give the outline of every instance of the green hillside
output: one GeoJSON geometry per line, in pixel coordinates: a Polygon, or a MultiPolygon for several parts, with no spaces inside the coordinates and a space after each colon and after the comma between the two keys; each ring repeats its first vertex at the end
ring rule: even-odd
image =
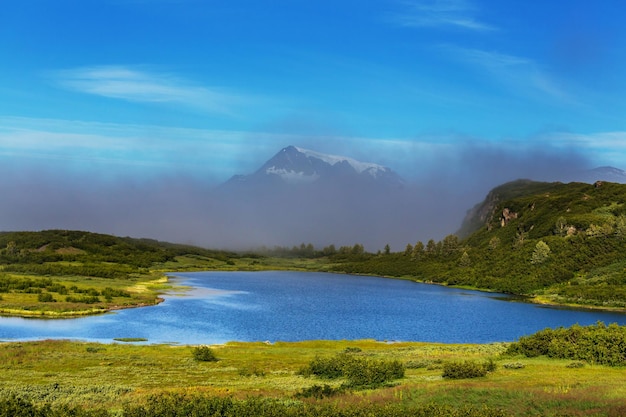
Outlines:
{"type": "Polygon", "coordinates": [[[606,182],[593,185],[581,183],[541,183],[526,181],[517,181],[495,188],[483,203],[471,210],[462,229],[469,234],[463,240],[452,234],[439,242],[434,241],[409,243],[405,252],[374,255],[345,256],[335,269],[339,271],[403,277],[452,285],[465,286],[536,297],[536,301],[590,306],[626,308],[626,185],[606,182]]]}
{"type": "Polygon", "coordinates": [[[49,230],[37,232],[0,232],[0,314],[28,316],[44,315],[50,317],[99,313],[112,309],[154,304],[159,302],[159,293],[164,289],[166,279],[161,272],[167,264],[170,270],[188,267],[184,261],[190,259],[198,265],[225,264],[233,254],[145,239],[124,238],[80,231],[49,230]]]}

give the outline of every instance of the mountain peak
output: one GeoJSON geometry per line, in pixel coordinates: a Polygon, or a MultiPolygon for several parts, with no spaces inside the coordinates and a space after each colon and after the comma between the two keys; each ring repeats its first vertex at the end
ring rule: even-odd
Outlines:
{"type": "Polygon", "coordinates": [[[319,152],[294,146],[288,146],[282,149],[253,174],[245,178],[260,181],[280,182],[288,184],[303,184],[324,181],[338,182],[355,181],[383,184],[387,186],[401,187],[404,181],[391,169],[375,163],[358,161],[352,158],[319,152]]]}

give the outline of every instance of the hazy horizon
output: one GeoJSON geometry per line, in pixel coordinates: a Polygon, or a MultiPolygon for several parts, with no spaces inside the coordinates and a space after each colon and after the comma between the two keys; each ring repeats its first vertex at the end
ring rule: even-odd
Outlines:
{"type": "MultiPolygon", "coordinates": [[[[555,0],[541,5],[484,0],[393,0],[313,2],[233,0],[223,4],[196,0],[27,0],[5,3],[0,20],[0,204],[0,230],[79,229],[213,246],[233,246],[314,243],[318,245],[368,243],[374,250],[389,242],[396,251],[406,244],[455,232],[466,210],[478,203],[493,186],[519,178],[554,180],[592,167],[611,166],[626,170],[626,48],[620,1],[555,0]],[[388,166],[406,179],[411,196],[398,200],[373,199],[358,217],[330,210],[337,201],[304,207],[285,199],[257,209],[289,225],[282,231],[254,211],[255,203],[246,200],[224,208],[212,190],[233,175],[250,173],[288,144],[388,166]]],[[[351,201],[343,208],[360,212],[351,201]]]]}
{"type": "MultiPolygon", "coordinates": [[[[126,236],[149,238],[222,249],[252,249],[260,247],[287,246],[312,243],[318,248],[332,244],[337,246],[361,243],[370,251],[381,249],[387,244],[400,251],[407,243],[432,239],[438,240],[457,231],[466,212],[482,200],[493,187],[520,178],[549,181],[565,180],[591,167],[584,156],[575,152],[523,150],[507,153],[497,148],[469,146],[459,148],[456,153],[428,156],[439,161],[421,170],[421,176],[408,179],[403,190],[373,196],[366,201],[351,198],[348,190],[333,188],[324,193],[326,201],[307,200],[306,191],[295,187],[270,201],[254,195],[227,199],[217,191],[222,181],[205,181],[179,175],[148,179],[129,176],[114,179],[107,176],[83,178],[81,182],[64,180],[73,173],[62,170],[0,168],[0,176],[11,179],[0,184],[0,194],[13,196],[12,204],[0,206],[0,230],[76,229],[126,236]]],[[[248,172],[233,172],[233,174],[251,174],[255,169],[248,172]]],[[[257,169],[265,162],[259,158],[257,169]]]]}

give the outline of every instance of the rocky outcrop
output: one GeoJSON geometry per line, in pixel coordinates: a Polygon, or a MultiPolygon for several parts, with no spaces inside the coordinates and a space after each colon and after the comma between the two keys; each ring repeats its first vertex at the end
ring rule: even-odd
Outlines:
{"type": "Polygon", "coordinates": [[[518,217],[518,213],[512,211],[508,208],[504,208],[501,215],[500,220],[501,227],[505,227],[508,223],[510,220],[519,218],[518,217]]]}
{"type": "MultiPolygon", "coordinates": [[[[502,214],[498,214],[497,207],[509,200],[525,195],[542,192],[551,188],[553,183],[538,182],[524,179],[509,182],[495,188],[489,192],[484,201],[476,205],[471,209],[467,213],[460,228],[455,234],[461,238],[466,237],[483,227],[490,229],[500,223],[505,225],[518,214],[508,209],[506,216],[503,209],[502,214]]],[[[534,207],[528,207],[532,211],[534,207]]]]}

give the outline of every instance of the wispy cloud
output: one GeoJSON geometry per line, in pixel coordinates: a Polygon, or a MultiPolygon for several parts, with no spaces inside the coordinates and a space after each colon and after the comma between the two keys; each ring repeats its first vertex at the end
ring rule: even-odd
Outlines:
{"type": "Polygon", "coordinates": [[[599,164],[608,165],[612,165],[621,169],[626,168],[625,164],[626,158],[626,131],[614,131],[610,132],[600,132],[583,134],[579,133],[561,132],[551,133],[539,136],[538,139],[544,143],[548,143],[561,146],[568,146],[573,147],[593,157],[599,164]]]}
{"type": "Polygon", "coordinates": [[[116,170],[124,171],[144,167],[151,167],[148,176],[162,175],[166,173],[183,173],[210,178],[227,178],[242,169],[246,171],[259,164],[255,157],[258,151],[262,154],[265,146],[274,145],[273,149],[282,145],[281,137],[260,133],[254,135],[255,141],[250,140],[251,134],[244,131],[225,131],[205,129],[178,128],[147,125],[83,122],[71,120],[0,117],[0,158],[4,158],[3,163],[54,165],[61,161],[64,168],[73,167],[90,172],[105,172],[108,165],[114,165],[116,170]]]}
{"type": "Polygon", "coordinates": [[[126,66],[93,66],[58,71],[52,74],[56,82],[62,87],[83,93],[124,100],[133,102],[182,105],[199,110],[213,113],[234,114],[236,107],[252,100],[252,98],[217,88],[209,88],[197,85],[170,74],[153,72],[126,66]]]}
{"type": "Polygon", "coordinates": [[[497,30],[497,27],[491,25],[480,21],[476,16],[478,9],[468,1],[464,0],[415,0],[405,2],[406,10],[402,13],[395,15],[393,20],[398,24],[403,26],[424,27],[447,28],[457,28],[466,30],[483,32],[497,30]]]}
{"type": "Polygon", "coordinates": [[[440,172],[441,160],[448,166],[458,165],[453,156],[459,154],[459,148],[488,149],[512,155],[524,151],[527,155],[534,149],[553,149],[555,154],[568,149],[578,150],[590,156],[600,165],[612,164],[622,168],[626,155],[626,132],[599,132],[587,134],[560,132],[547,133],[530,138],[524,138],[496,143],[457,134],[439,135],[423,135],[411,139],[376,137],[310,135],[249,131],[176,128],[159,126],[85,122],[71,120],[0,117],[0,159],[2,164],[60,166],[64,169],[72,167],[89,174],[109,172],[111,166],[121,173],[141,170],[143,175],[153,177],[168,174],[183,174],[207,180],[223,181],[233,175],[252,172],[281,148],[288,145],[298,145],[324,152],[344,155],[389,166],[408,178],[417,177],[431,171],[440,172]]]}
{"type": "Polygon", "coordinates": [[[575,101],[538,63],[531,59],[508,54],[446,45],[441,47],[454,58],[482,71],[491,79],[497,81],[508,89],[523,95],[538,95],[545,96],[565,102],[574,103],[575,101]]]}

